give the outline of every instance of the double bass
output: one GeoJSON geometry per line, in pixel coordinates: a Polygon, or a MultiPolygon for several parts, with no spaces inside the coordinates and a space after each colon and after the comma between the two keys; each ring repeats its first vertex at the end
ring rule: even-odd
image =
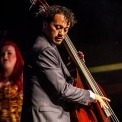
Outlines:
{"type": "MultiPolygon", "coordinates": [[[[105,96],[106,98],[105,94],[106,95],[105,93],[99,84],[97,84],[90,72],[85,64],[85,62],[79,58],[78,54],[77,56],[77,51],[72,42],[68,36],[68,34],[65,38],[64,42],[63,42],[70,56],[78,69],[79,72],[84,76],[85,80],[85,84],[83,84],[83,83],[78,72],[75,85],[78,87],[83,88],[85,87],[83,86],[87,86],[87,88],[92,90],[95,93],[101,96],[105,96]]],[[[107,101],[105,101],[106,105],[107,103],[108,109],[102,109],[100,106],[98,102],[94,103],[93,104],[95,105],[90,105],[89,108],[86,109],[81,107],[82,108],[78,108],[75,112],[76,112],[77,119],[78,117],[78,122],[120,122],[116,115],[112,109],[110,105],[107,101]]]]}
{"type": "MultiPolygon", "coordinates": [[[[76,81],[74,85],[81,88],[85,88],[85,86],[90,89],[95,93],[101,96],[104,96],[104,92],[100,87],[95,81],[85,64],[86,63],[82,61],[77,54],[77,51],[72,42],[68,36],[67,34],[63,42],[70,56],[73,60],[76,65],[77,68],[80,73],[84,76],[86,80],[85,84],[81,81],[79,73],[77,73],[77,76],[76,81]]],[[[86,108],[85,108],[81,106],[77,106],[74,112],[76,116],[77,122],[119,122],[118,118],[117,117],[111,107],[107,101],[106,103],[109,108],[104,110],[100,107],[99,103],[96,102],[94,105],[91,105],[86,108]]],[[[36,4],[39,4],[40,9],[38,10],[43,11],[49,8],[50,7],[45,0],[31,0],[31,7],[36,4]]]]}

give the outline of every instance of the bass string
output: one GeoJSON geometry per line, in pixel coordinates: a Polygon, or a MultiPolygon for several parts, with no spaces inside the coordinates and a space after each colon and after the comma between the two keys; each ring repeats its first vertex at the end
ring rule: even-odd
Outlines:
{"type": "MultiPolygon", "coordinates": [[[[93,83],[99,94],[99,95],[104,96],[96,82],[92,76],[84,63],[83,64],[84,68],[85,68],[87,73],[88,73],[90,78],[93,83]]],[[[114,121],[115,119],[115,122],[119,122],[118,118],[117,117],[111,107],[109,103],[105,101],[105,102],[109,108],[109,111],[111,115],[111,119],[114,121]]],[[[81,62],[82,62],[82,61],[81,60],[81,62]]],[[[109,114],[109,113],[108,112],[108,114],[109,114]]]]}
{"type": "MultiPolygon", "coordinates": [[[[70,52],[71,50],[72,54],[75,58],[76,62],[78,65],[78,67],[79,65],[82,70],[83,70],[83,74],[84,72],[86,77],[87,77],[87,81],[90,81],[89,84],[93,91],[98,94],[102,96],[104,96],[102,92],[97,84],[92,76],[90,72],[83,61],[81,60],[77,54],[77,51],[73,44],[68,36],[68,34],[65,39],[66,44],[67,44],[70,49],[70,52]]],[[[115,119],[115,122],[119,122],[118,118],[117,117],[113,111],[111,107],[107,101],[106,103],[109,108],[109,111],[106,112],[108,112],[108,116],[109,114],[111,118],[114,122],[115,119]]]]}

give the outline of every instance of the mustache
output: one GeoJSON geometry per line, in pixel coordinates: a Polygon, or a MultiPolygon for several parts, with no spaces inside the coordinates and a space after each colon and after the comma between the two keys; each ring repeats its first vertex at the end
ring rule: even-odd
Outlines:
{"type": "Polygon", "coordinates": [[[64,39],[64,37],[62,36],[56,36],[55,39],[64,39]]]}

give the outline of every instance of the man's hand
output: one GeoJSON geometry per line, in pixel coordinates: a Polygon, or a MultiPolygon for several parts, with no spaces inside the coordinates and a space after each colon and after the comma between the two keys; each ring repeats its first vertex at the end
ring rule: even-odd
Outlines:
{"type": "Polygon", "coordinates": [[[106,109],[108,109],[108,107],[104,101],[110,102],[110,99],[106,98],[106,97],[95,94],[95,102],[97,102],[98,101],[101,107],[101,108],[106,109]]]}
{"type": "Polygon", "coordinates": [[[78,55],[80,59],[84,62],[85,62],[84,56],[83,52],[79,51],[78,50],[78,55]]]}

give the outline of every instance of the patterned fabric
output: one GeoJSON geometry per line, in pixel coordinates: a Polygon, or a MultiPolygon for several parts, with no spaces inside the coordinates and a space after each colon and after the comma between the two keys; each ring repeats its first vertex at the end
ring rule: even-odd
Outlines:
{"type": "Polygon", "coordinates": [[[1,85],[0,83],[0,122],[20,122],[20,116],[22,107],[23,93],[22,91],[18,91],[18,86],[16,85],[10,84],[10,82],[8,83],[4,83],[4,86],[3,84],[1,85]]]}

